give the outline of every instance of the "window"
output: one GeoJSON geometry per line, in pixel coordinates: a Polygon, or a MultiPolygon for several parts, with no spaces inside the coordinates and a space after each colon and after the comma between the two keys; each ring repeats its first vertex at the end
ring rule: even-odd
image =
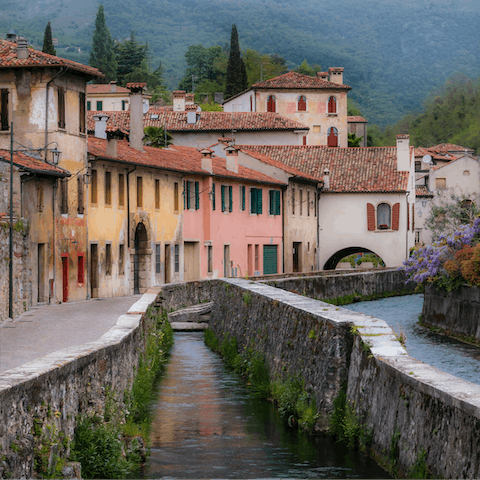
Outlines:
{"type": "Polygon", "coordinates": [[[385,203],[380,203],[377,208],[377,229],[381,230],[390,229],[391,227],[391,206],[385,203]]]}
{"type": "Polygon", "coordinates": [[[58,97],[58,126],[59,128],[64,129],[66,125],[65,122],[65,91],[63,87],[58,87],[57,95],[58,97]]]}
{"type": "Polygon", "coordinates": [[[307,216],[310,216],[310,191],[307,191],[307,216]]]}
{"type": "Polygon", "coordinates": [[[262,189],[256,188],[251,188],[250,191],[250,213],[257,214],[262,214],[262,189]]]}
{"type": "Polygon", "coordinates": [[[118,202],[119,206],[124,206],[125,199],[124,194],[124,174],[119,174],[118,183],[118,196],[119,194],[118,202]]]}
{"type": "Polygon", "coordinates": [[[186,181],[185,188],[186,209],[191,209],[192,207],[192,198],[194,194],[194,206],[195,210],[198,210],[200,206],[199,203],[199,182],[194,182],[194,189],[192,192],[192,182],[190,181],[186,181]]]}
{"type": "Polygon", "coordinates": [[[437,190],[445,190],[447,187],[446,182],[446,178],[436,178],[435,181],[435,186],[437,190]]]}
{"type": "Polygon", "coordinates": [[[84,262],[84,255],[82,254],[78,254],[77,276],[77,282],[80,286],[84,284],[84,276],[85,271],[84,262]]]}
{"type": "Polygon", "coordinates": [[[61,196],[61,213],[64,214],[68,214],[68,181],[66,178],[61,180],[60,184],[61,196]]]}
{"type": "Polygon", "coordinates": [[[119,275],[124,275],[125,272],[124,267],[125,247],[123,244],[120,244],[119,247],[119,262],[118,260],[119,275]]]}
{"type": "Polygon", "coordinates": [[[303,190],[300,190],[299,195],[299,204],[300,202],[299,209],[300,210],[299,213],[301,217],[303,214],[303,190]]]}
{"type": "Polygon", "coordinates": [[[143,181],[142,177],[137,177],[137,208],[143,208],[143,181]]]}
{"type": "Polygon", "coordinates": [[[9,109],[8,100],[8,96],[9,92],[8,89],[1,89],[0,92],[0,130],[4,131],[9,129],[9,116],[8,107],[9,109]]]}
{"type": "Polygon", "coordinates": [[[159,179],[155,179],[155,209],[158,210],[160,209],[160,181],[159,179]]]}
{"type": "Polygon", "coordinates": [[[216,208],[215,191],[215,183],[212,183],[212,210],[215,210],[216,208]]]}
{"type": "Polygon", "coordinates": [[[80,92],[79,95],[79,132],[81,133],[85,133],[86,123],[86,118],[85,101],[86,97],[84,92],[80,92]]]}
{"type": "Polygon", "coordinates": [[[98,202],[97,189],[97,170],[92,170],[91,185],[91,203],[93,204],[97,204],[98,202]]]}
{"type": "Polygon", "coordinates": [[[161,245],[160,244],[156,244],[155,249],[156,249],[155,258],[155,271],[158,275],[161,271],[161,262],[160,249],[161,245]]]}
{"type": "Polygon", "coordinates": [[[292,194],[291,198],[292,204],[292,215],[296,214],[295,213],[295,190],[296,189],[292,188],[292,194]]]}
{"type": "Polygon", "coordinates": [[[174,264],[175,272],[179,272],[179,246],[177,243],[174,247],[174,264]]]}
{"type": "Polygon", "coordinates": [[[176,181],[174,184],[174,210],[177,214],[179,211],[179,185],[176,181]]]}
{"type": "Polygon", "coordinates": [[[232,212],[233,210],[233,187],[231,186],[228,187],[229,195],[229,212],[232,212]]]}
{"type": "Polygon", "coordinates": [[[420,243],[420,230],[416,230],[415,233],[415,242],[416,244],[420,243]]]}
{"type": "Polygon", "coordinates": [[[228,208],[228,212],[232,212],[233,208],[233,188],[232,186],[228,186],[222,185],[221,188],[221,200],[222,212],[226,212],[228,208]],[[227,194],[228,196],[228,202],[227,199],[227,194]]]}
{"type": "Polygon", "coordinates": [[[112,245],[110,244],[106,244],[105,257],[105,273],[108,277],[112,274],[112,245]]]}
{"type": "Polygon", "coordinates": [[[271,95],[269,95],[267,99],[267,112],[276,112],[276,100],[275,96],[271,95]]]}
{"type": "Polygon", "coordinates": [[[111,205],[111,197],[112,199],[111,190],[111,172],[107,171],[105,173],[105,188],[104,192],[105,200],[105,205],[111,205]]]}
{"type": "Polygon", "coordinates": [[[337,101],[335,97],[334,96],[330,96],[328,100],[328,108],[327,110],[328,114],[337,114],[337,101]]]}
{"type": "Polygon", "coordinates": [[[302,95],[298,98],[297,107],[297,111],[305,111],[307,110],[306,97],[302,95]]]}
{"type": "Polygon", "coordinates": [[[245,186],[241,186],[240,189],[240,200],[241,210],[244,211],[246,207],[245,206],[245,186]]]}
{"type": "Polygon", "coordinates": [[[200,208],[199,201],[199,182],[196,181],[194,186],[195,190],[195,210],[197,210],[200,208]]]}
{"type": "Polygon", "coordinates": [[[330,147],[338,147],[338,131],[335,127],[331,127],[328,129],[327,138],[327,146],[330,147]]]}
{"type": "Polygon", "coordinates": [[[125,111],[126,109],[127,102],[126,100],[122,100],[122,111],[125,111]]]}
{"type": "Polygon", "coordinates": [[[280,191],[276,190],[269,190],[269,214],[272,215],[280,215],[280,191]]]}
{"type": "Polygon", "coordinates": [[[207,248],[207,269],[208,273],[213,273],[213,249],[212,245],[208,245],[207,248]]]}
{"type": "Polygon", "coordinates": [[[77,176],[77,210],[78,214],[84,214],[85,209],[84,202],[84,188],[83,184],[84,184],[82,175],[78,175],[80,176],[77,176]]]}
{"type": "Polygon", "coordinates": [[[226,186],[222,185],[221,188],[221,208],[222,212],[225,212],[226,210],[225,196],[226,186]]]}
{"type": "Polygon", "coordinates": [[[314,196],[314,215],[316,218],[317,214],[317,194],[315,191],[314,196]]]}
{"type": "Polygon", "coordinates": [[[96,110],[98,111],[102,111],[103,109],[103,101],[96,101],[96,110]]]}
{"type": "Polygon", "coordinates": [[[87,111],[91,111],[91,101],[87,101],[86,104],[87,102],[87,111]]]}
{"type": "Polygon", "coordinates": [[[321,132],[321,126],[319,125],[313,125],[313,131],[312,133],[316,134],[320,134],[321,132]]]}
{"type": "Polygon", "coordinates": [[[38,212],[42,212],[44,208],[44,188],[41,184],[37,186],[37,210],[38,212]]]}

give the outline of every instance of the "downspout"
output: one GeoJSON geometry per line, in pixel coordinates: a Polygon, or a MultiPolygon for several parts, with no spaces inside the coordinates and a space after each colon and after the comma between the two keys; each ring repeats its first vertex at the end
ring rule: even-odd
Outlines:
{"type": "Polygon", "coordinates": [[[137,169],[136,165],[132,170],[128,171],[127,172],[126,178],[127,188],[127,231],[128,247],[130,250],[130,198],[129,179],[129,175],[137,169]]]}
{"type": "Polygon", "coordinates": [[[282,213],[282,273],[285,273],[285,217],[287,213],[287,209],[286,204],[289,203],[285,201],[288,197],[287,193],[288,185],[283,190],[283,203],[282,207],[283,212],[282,213]]]}

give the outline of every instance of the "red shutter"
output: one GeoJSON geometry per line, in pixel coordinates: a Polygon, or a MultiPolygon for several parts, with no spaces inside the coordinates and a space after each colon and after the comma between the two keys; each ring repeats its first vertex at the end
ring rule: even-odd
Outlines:
{"type": "Polygon", "coordinates": [[[392,210],[392,230],[399,230],[399,221],[400,207],[400,203],[395,203],[392,210]]]}
{"type": "Polygon", "coordinates": [[[410,228],[410,206],[407,202],[407,232],[410,228]]]}
{"type": "Polygon", "coordinates": [[[412,207],[412,223],[411,228],[412,226],[412,232],[414,232],[415,226],[415,208],[413,204],[412,207]]]}
{"type": "Polygon", "coordinates": [[[303,145],[307,145],[307,138],[305,135],[303,138],[303,145]]]}
{"type": "Polygon", "coordinates": [[[368,231],[375,231],[375,209],[372,203],[367,203],[367,219],[368,231]]]}
{"type": "Polygon", "coordinates": [[[298,100],[298,105],[297,110],[300,111],[306,111],[306,100],[305,96],[300,96],[298,100]]]}
{"type": "Polygon", "coordinates": [[[328,113],[337,113],[336,102],[336,98],[333,96],[331,96],[328,101],[328,113]]]}
{"type": "Polygon", "coordinates": [[[270,95],[267,100],[267,112],[276,112],[275,97],[272,95],[270,95]]]}

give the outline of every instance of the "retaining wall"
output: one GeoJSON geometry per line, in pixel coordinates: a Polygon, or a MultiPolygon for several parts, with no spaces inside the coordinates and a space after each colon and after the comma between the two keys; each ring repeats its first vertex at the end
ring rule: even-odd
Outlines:
{"type": "MultiPolygon", "coordinates": [[[[386,322],[277,288],[240,279],[230,279],[198,282],[162,287],[163,304],[168,308],[177,308],[207,300],[215,301],[210,326],[219,338],[226,334],[237,337],[239,349],[252,347],[264,353],[273,375],[285,377],[291,374],[300,374],[304,379],[308,390],[315,395],[320,413],[326,418],[333,408],[333,403],[343,384],[347,384],[347,394],[364,428],[372,431],[372,448],[376,455],[388,462],[396,469],[398,476],[404,476],[418,458],[424,453],[424,459],[433,477],[456,478],[478,478],[480,474],[480,386],[453,377],[408,356],[386,322]]],[[[346,287],[338,286],[336,292],[348,292],[346,287]]],[[[360,292],[356,282],[355,291],[360,292]]]]}
{"type": "Polygon", "coordinates": [[[430,286],[426,288],[422,313],[422,323],[431,326],[440,327],[451,333],[475,338],[475,340],[480,341],[480,288],[466,285],[462,285],[459,289],[450,292],[430,286]]]}
{"type": "Polygon", "coordinates": [[[4,460],[0,461],[0,477],[32,478],[34,470],[34,449],[40,445],[37,431],[50,429],[63,432],[68,438],[73,438],[77,414],[95,411],[102,412],[105,402],[105,390],[109,387],[121,400],[123,391],[130,387],[140,355],[144,347],[144,334],[151,327],[145,313],[148,306],[155,301],[156,294],[145,294],[137,303],[132,306],[127,314],[119,317],[117,324],[98,340],[81,346],[64,349],[0,374],[0,450],[4,460]]]}

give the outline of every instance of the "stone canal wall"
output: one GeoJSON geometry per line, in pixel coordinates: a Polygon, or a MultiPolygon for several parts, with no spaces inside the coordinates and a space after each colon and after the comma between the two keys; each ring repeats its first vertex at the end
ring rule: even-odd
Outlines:
{"type": "MultiPolygon", "coordinates": [[[[405,476],[416,462],[426,462],[433,477],[456,478],[480,478],[480,472],[480,386],[456,378],[409,357],[386,322],[270,286],[239,279],[229,279],[198,282],[164,287],[162,293],[164,305],[168,308],[177,308],[207,300],[214,301],[210,326],[219,338],[226,334],[237,338],[240,349],[251,347],[264,353],[273,376],[299,375],[305,380],[306,388],[315,396],[319,411],[325,418],[333,411],[333,401],[346,384],[348,398],[356,413],[363,431],[372,433],[372,450],[400,476],[405,476]]],[[[348,292],[346,288],[339,287],[338,291],[348,292]]]]}
{"type": "Polygon", "coordinates": [[[422,313],[422,323],[429,326],[439,327],[445,330],[449,333],[473,338],[477,341],[480,341],[480,288],[466,285],[462,285],[459,289],[450,292],[430,286],[426,288],[422,313]]]}
{"type": "Polygon", "coordinates": [[[120,316],[116,325],[96,341],[81,346],[64,349],[0,374],[0,447],[2,458],[0,462],[0,478],[32,478],[34,471],[34,463],[35,451],[42,449],[40,432],[51,432],[51,443],[60,442],[61,432],[68,438],[73,438],[77,414],[96,411],[103,412],[106,396],[106,389],[111,389],[121,401],[123,391],[130,387],[144,344],[144,333],[149,327],[148,319],[144,314],[148,306],[155,301],[156,294],[146,294],[130,308],[128,314],[120,316]]]}

